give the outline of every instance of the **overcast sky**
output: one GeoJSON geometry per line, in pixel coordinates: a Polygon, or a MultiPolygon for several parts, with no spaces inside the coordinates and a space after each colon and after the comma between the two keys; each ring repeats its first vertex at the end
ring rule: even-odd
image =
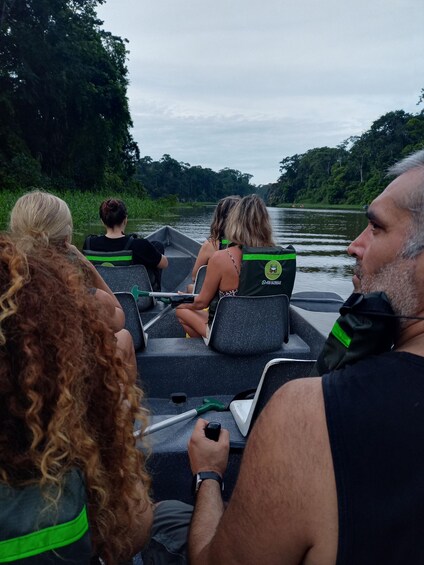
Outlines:
{"type": "Polygon", "coordinates": [[[134,124],[133,135],[139,145],[142,156],[149,155],[156,160],[167,153],[177,160],[218,170],[228,167],[253,175],[252,183],[261,184],[275,181],[279,175],[279,163],[284,157],[322,146],[334,147],[351,135],[359,135],[385,112],[401,109],[415,114],[424,108],[416,105],[424,84],[424,0],[108,0],[97,12],[107,30],[129,40],[129,103],[134,124]]]}

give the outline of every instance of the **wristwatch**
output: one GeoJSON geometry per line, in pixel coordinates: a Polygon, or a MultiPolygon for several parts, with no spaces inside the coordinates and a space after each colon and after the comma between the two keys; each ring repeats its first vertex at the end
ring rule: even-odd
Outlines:
{"type": "Polygon", "coordinates": [[[193,494],[196,495],[203,481],[209,479],[216,480],[219,484],[222,492],[224,489],[224,484],[223,480],[219,474],[213,471],[203,471],[193,475],[193,481],[192,485],[193,489],[193,494]]]}

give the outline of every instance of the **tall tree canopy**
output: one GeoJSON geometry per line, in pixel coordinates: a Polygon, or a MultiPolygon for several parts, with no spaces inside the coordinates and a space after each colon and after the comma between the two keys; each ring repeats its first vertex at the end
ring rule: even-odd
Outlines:
{"type": "Polygon", "coordinates": [[[126,93],[128,87],[125,41],[101,29],[102,22],[97,18],[96,8],[104,0],[0,0],[0,181],[5,187],[23,186],[40,182],[44,184],[90,189],[110,184],[112,188],[117,188],[133,175],[138,156],[138,149],[128,130],[132,126],[126,93]]]}
{"type": "Polygon", "coordinates": [[[277,182],[269,187],[266,197],[269,204],[274,205],[282,203],[367,204],[387,185],[386,173],[388,168],[398,160],[416,150],[424,148],[424,111],[414,115],[401,111],[392,111],[382,116],[373,123],[370,128],[360,136],[351,137],[335,148],[324,147],[312,149],[303,154],[286,157],[280,162],[280,176],[277,182]]]}

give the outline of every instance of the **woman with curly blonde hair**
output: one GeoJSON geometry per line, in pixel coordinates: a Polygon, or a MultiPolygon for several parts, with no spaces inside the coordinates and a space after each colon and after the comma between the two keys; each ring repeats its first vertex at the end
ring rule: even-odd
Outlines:
{"type": "Polygon", "coordinates": [[[0,235],[0,545],[3,557],[9,551],[18,561],[22,552],[24,557],[42,555],[59,556],[71,563],[89,563],[90,549],[82,541],[89,525],[94,552],[109,564],[127,559],[147,543],[152,522],[153,510],[149,496],[150,480],[144,466],[144,456],[136,447],[133,435],[133,420],[140,420],[144,426],[146,417],[140,406],[141,392],[116,351],[116,339],[100,304],[86,288],[79,269],[51,246],[32,250],[27,256],[8,235],[0,235]],[[71,486],[77,484],[80,479],[87,501],[65,524],[73,531],[62,528],[62,514],[76,501],[71,486]],[[72,561],[72,548],[78,553],[72,561]]]}

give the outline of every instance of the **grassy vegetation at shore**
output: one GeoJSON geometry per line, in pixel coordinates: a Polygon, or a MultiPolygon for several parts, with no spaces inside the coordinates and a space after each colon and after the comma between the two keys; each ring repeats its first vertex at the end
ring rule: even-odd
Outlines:
{"type": "MultiPolygon", "coordinates": [[[[169,208],[171,203],[166,200],[158,200],[154,201],[148,198],[142,199],[129,194],[123,193],[118,195],[114,195],[103,193],[94,193],[74,191],[50,191],[66,201],[70,208],[73,219],[74,226],[74,230],[78,231],[90,223],[98,222],[98,212],[100,203],[104,200],[113,196],[123,200],[125,202],[131,218],[152,218],[164,214],[169,208]]],[[[5,229],[8,224],[11,211],[17,199],[22,195],[28,192],[27,190],[17,191],[6,191],[0,192],[0,229],[5,229]]]]}

